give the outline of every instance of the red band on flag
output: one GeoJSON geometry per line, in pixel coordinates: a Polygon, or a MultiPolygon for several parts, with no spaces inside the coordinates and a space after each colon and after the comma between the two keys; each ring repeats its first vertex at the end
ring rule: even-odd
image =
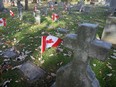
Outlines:
{"type": "Polygon", "coordinates": [[[4,26],[6,26],[6,19],[5,18],[1,18],[3,19],[4,26]]]}
{"type": "Polygon", "coordinates": [[[45,51],[46,47],[46,37],[48,36],[42,36],[41,41],[41,53],[43,53],[45,51]]]}
{"type": "Polygon", "coordinates": [[[12,10],[10,10],[10,14],[13,18],[14,16],[14,14],[12,10]]]}
{"type": "Polygon", "coordinates": [[[6,26],[6,19],[4,18],[0,18],[0,26],[6,26]]]}
{"type": "Polygon", "coordinates": [[[57,42],[53,44],[52,47],[57,47],[62,41],[62,39],[58,38],[58,40],[56,41],[57,42]]]}

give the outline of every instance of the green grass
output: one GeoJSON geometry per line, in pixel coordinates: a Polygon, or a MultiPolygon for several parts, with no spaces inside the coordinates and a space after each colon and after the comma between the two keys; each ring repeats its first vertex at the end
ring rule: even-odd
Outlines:
{"type": "MultiPolygon", "coordinates": [[[[65,28],[69,30],[71,34],[76,32],[78,28],[78,24],[85,22],[94,23],[95,23],[99,24],[99,28],[97,32],[97,36],[101,37],[102,32],[104,28],[107,16],[106,13],[103,12],[104,8],[94,8],[102,11],[98,13],[93,11],[92,13],[87,13],[89,14],[83,13],[73,12],[70,14],[65,13],[67,12],[59,12],[59,14],[62,14],[57,22],[52,22],[51,17],[51,11],[47,17],[43,16],[42,17],[41,23],[42,24],[38,25],[33,22],[35,21],[32,15],[32,11],[28,11],[24,12],[23,20],[21,21],[15,17],[15,18],[10,17],[8,14],[0,14],[0,18],[2,17],[7,18],[7,26],[5,27],[0,27],[0,36],[3,40],[5,44],[1,46],[0,45],[0,50],[3,50],[13,46],[18,50],[21,52],[24,51],[31,51],[31,52],[27,58],[26,59],[26,60],[30,60],[34,62],[36,65],[40,66],[45,70],[50,73],[51,72],[56,72],[58,68],[68,63],[73,59],[73,55],[71,56],[64,56],[64,53],[68,54],[68,51],[73,52],[62,45],[59,47],[63,49],[63,52],[58,52],[57,53],[56,48],[52,48],[46,49],[46,50],[43,55],[43,58],[41,59],[40,49],[38,48],[41,44],[41,36],[44,35],[42,32],[46,32],[46,34],[49,33],[58,37],[59,37],[56,32],[56,28],[65,28]],[[32,55],[35,59],[36,60],[32,60],[31,57],[32,55]],[[48,26],[52,26],[52,28],[48,28],[48,26]]],[[[100,61],[93,59],[95,60],[91,60],[91,65],[99,81],[100,81],[101,87],[115,87],[116,85],[116,75],[116,65],[115,60],[111,59],[108,59],[108,60],[104,62],[100,62],[100,61]],[[107,64],[112,64],[109,66],[112,66],[112,70],[107,67],[107,64]],[[113,76],[109,77],[106,75],[110,73],[112,73],[112,75],[113,76]],[[96,64],[96,66],[93,66],[93,64],[96,64]]],[[[2,74],[2,76],[0,76],[0,83],[9,78],[11,78],[12,79],[11,84],[12,82],[11,87],[26,87],[25,80],[24,81],[17,70],[9,70],[9,71],[2,74]],[[18,80],[20,82],[15,82],[18,80]]],[[[12,61],[13,64],[11,64],[12,66],[20,64],[22,62],[14,62],[12,61]]],[[[0,64],[2,64],[3,58],[0,58],[0,64]]],[[[12,8],[15,13],[16,11],[16,7],[12,8]]],[[[65,35],[61,35],[60,38],[63,38],[64,36],[65,35]]]]}

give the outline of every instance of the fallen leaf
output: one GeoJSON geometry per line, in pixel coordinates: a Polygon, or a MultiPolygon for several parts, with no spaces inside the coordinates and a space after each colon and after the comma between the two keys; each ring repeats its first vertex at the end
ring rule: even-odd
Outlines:
{"type": "Polygon", "coordinates": [[[116,53],[113,53],[114,56],[116,56],[116,53]]]}
{"type": "Polygon", "coordinates": [[[13,69],[11,70],[18,69],[23,65],[19,65],[11,68],[13,69]]]}
{"type": "Polygon", "coordinates": [[[30,56],[32,60],[34,60],[36,59],[32,56],[30,56]]]}
{"type": "Polygon", "coordinates": [[[49,55],[50,57],[54,55],[52,54],[49,55]]]}
{"type": "Polygon", "coordinates": [[[106,75],[110,77],[112,76],[112,73],[110,73],[108,74],[106,75]]]}
{"type": "Polygon", "coordinates": [[[110,69],[112,69],[112,67],[108,64],[105,65],[110,69]]]}
{"type": "Polygon", "coordinates": [[[116,59],[116,56],[110,56],[111,58],[116,59]]]}
{"type": "Polygon", "coordinates": [[[112,50],[115,52],[116,52],[116,50],[112,50]]]}
{"type": "Polygon", "coordinates": [[[55,77],[57,75],[55,73],[51,73],[51,76],[55,77]]]}
{"type": "Polygon", "coordinates": [[[94,67],[96,67],[96,64],[93,64],[94,67]]]}

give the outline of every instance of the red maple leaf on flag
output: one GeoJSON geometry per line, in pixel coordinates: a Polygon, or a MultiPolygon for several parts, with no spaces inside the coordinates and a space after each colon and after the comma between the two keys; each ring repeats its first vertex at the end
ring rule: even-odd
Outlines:
{"type": "Polygon", "coordinates": [[[53,43],[55,42],[51,39],[50,39],[45,42],[47,43],[53,43]]]}

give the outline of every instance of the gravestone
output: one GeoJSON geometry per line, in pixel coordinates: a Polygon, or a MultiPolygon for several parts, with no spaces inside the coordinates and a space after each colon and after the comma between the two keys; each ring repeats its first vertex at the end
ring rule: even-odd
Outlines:
{"type": "Polygon", "coordinates": [[[2,52],[2,57],[7,58],[14,58],[18,56],[18,53],[12,48],[10,48],[2,52]]]}
{"type": "Polygon", "coordinates": [[[37,14],[35,13],[38,11],[38,7],[37,4],[35,4],[33,12],[33,13],[34,18],[37,14]]]}
{"type": "Polygon", "coordinates": [[[112,0],[105,0],[104,3],[105,1],[105,6],[110,6],[110,1],[112,0]]]}
{"type": "Polygon", "coordinates": [[[110,0],[110,7],[115,8],[116,8],[116,0],[110,0]]]}
{"type": "Polygon", "coordinates": [[[82,0],[77,4],[77,7],[76,7],[78,11],[82,11],[84,5],[84,1],[82,0]]]}
{"type": "Polygon", "coordinates": [[[84,6],[84,1],[82,0],[77,3],[78,4],[68,6],[68,10],[70,14],[71,12],[72,11],[77,11],[81,12],[83,10],[84,6]]]}
{"type": "Polygon", "coordinates": [[[107,21],[106,19],[106,24],[102,34],[102,38],[101,39],[105,41],[109,42],[113,44],[113,47],[116,47],[116,17],[108,17],[107,21]]]}
{"type": "Polygon", "coordinates": [[[40,24],[41,22],[40,10],[36,11],[36,13],[35,20],[37,24],[40,24]]]}
{"type": "Polygon", "coordinates": [[[51,7],[49,6],[54,5],[54,2],[53,1],[49,1],[48,3],[48,7],[51,7]]]}
{"type": "Polygon", "coordinates": [[[86,13],[88,13],[92,11],[92,7],[90,6],[83,6],[83,7],[82,11],[86,13]]]}
{"type": "Polygon", "coordinates": [[[31,83],[35,82],[45,76],[45,71],[39,67],[38,67],[31,62],[29,61],[25,62],[27,63],[22,64],[19,68],[22,73],[23,73],[24,77],[27,81],[27,82],[31,83]]]}
{"type": "Polygon", "coordinates": [[[48,14],[48,8],[47,7],[43,7],[41,11],[41,14],[47,16],[48,14]]]}
{"type": "Polygon", "coordinates": [[[64,28],[57,28],[57,32],[64,34],[66,34],[70,31],[64,28]]]}
{"type": "Polygon", "coordinates": [[[111,0],[110,3],[111,13],[114,14],[112,13],[116,12],[116,0],[111,0]]]}
{"type": "Polygon", "coordinates": [[[96,33],[98,25],[94,24],[86,23],[84,23],[79,26],[79,28],[76,34],[71,34],[67,35],[64,39],[64,46],[69,48],[73,50],[74,50],[74,57],[72,61],[68,64],[65,66],[60,68],[57,72],[56,80],[56,84],[53,86],[60,87],[100,87],[98,80],[96,78],[94,73],[89,65],[89,61],[91,57],[93,58],[97,58],[97,59],[102,61],[107,59],[108,53],[111,47],[111,44],[100,40],[96,39],[96,33]]]}
{"type": "Polygon", "coordinates": [[[23,6],[19,0],[17,3],[18,16],[20,20],[22,20],[23,14],[23,6]]]}
{"type": "Polygon", "coordinates": [[[4,9],[4,7],[3,0],[0,0],[0,11],[1,13],[4,9]]]}
{"type": "Polygon", "coordinates": [[[64,4],[63,2],[59,2],[58,5],[58,7],[63,8],[64,4]]]}
{"type": "Polygon", "coordinates": [[[54,5],[56,4],[52,1],[49,1],[48,4],[48,8],[49,6],[50,10],[54,10],[54,5]]]}

